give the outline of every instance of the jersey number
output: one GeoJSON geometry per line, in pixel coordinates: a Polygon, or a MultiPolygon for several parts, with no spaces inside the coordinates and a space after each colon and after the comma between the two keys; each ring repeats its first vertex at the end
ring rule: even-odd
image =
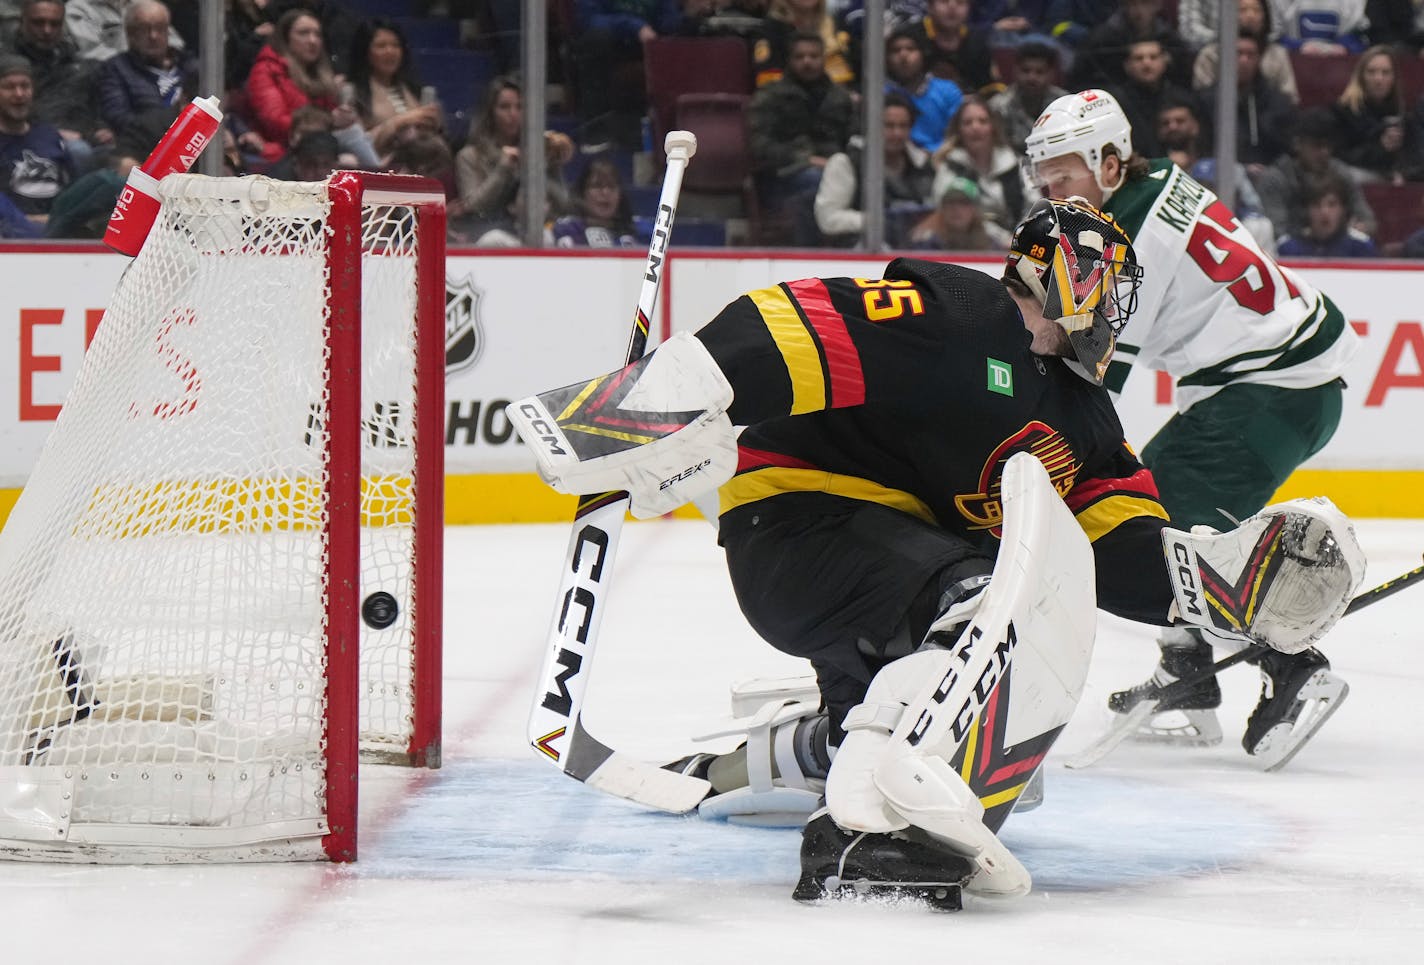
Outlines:
{"type": "Polygon", "coordinates": [[[1229,233],[1239,229],[1239,224],[1221,201],[1214,201],[1203,213],[1203,220],[1198,220],[1187,243],[1187,252],[1209,278],[1218,282],[1229,282],[1226,289],[1242,307],[1262,315],[1269,314],[1275,307],[1277,274],[1292,299],[1299,296],[1299,292],[1288,276],[1277,266],[1272,266],[1256,252],[1231,238],[1229,233]]]}
{"type": "Polygon", "coordinates": [[[921,294],[913,287],[913,283],[907,280],[865,279],[855,279],[855,284],[859,287],[866,289],[863,298],[867,320],[878,322],[898,318],[906,314],[919,315],[924,311],[921,294]]]}

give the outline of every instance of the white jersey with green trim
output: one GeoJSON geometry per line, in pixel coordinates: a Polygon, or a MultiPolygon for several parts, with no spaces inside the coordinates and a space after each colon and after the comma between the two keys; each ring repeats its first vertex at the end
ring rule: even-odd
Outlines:
{"type": "Polygon", "coordinates": [[[1248,382],[1303,389],[1339,379],[1360,341],[1332,301],[1292,271],[1274,262],[1214,194],[1168,160],[1153,161],[1148,174],[1119,188],[1105,206],[1131,238],[1143,276],[1137,308],[1120,337],[1107,380],[1108,387],[1119,392],[1133,363],[1164,370],[1177,379],[1176,405],[1181,412],[1230,383],[1248,382]]]}

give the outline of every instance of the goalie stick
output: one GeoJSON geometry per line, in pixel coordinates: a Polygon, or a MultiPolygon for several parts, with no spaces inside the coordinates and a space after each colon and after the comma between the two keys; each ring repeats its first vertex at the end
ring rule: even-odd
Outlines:
{"type": "MultiPolygon", "coordinates": [[[[570,777],[603,791],[663,811],[682,814],[696,807],[710,789],[710,783],[620,754],[589,733],[582,720],[583,704],[612,575],[617,546],[629,500],[625,491],[581,496],[578,501],[537,691],[528,722],[528,738],[536,751],[570,777]]],[[[696,138],[688,131],[670,131],[665,138],[666,171],[624,365],[643,357],[663,275],[665,258],[685,168],[696,151],[696,138]]]]}
{"type": "MultiPolygon", "coordinates": [[[[1074,769],[1086,768],[1100,761],[1129,737],[1143,723],[1157,712],[1156,708],[1190,690],[1203,681],[1230,667],[1257,657],[1268,649],[1265,645],[1252,644],[1198,671],[1151,690],[1125,714],[1120,715],[1097,740],[1065,761],[1065,766],[1074,769]]],[[[1424,566],[1420,566],[1354,597],[1343,613],[1347,615],[1402,590],[1424,578],[1424,566]]]]}

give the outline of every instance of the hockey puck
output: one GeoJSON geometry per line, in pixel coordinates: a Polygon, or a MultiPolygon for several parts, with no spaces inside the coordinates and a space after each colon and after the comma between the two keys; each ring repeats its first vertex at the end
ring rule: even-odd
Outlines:
{"type": "Polygon", "coordinates": [[[395,622],[399,614],[399,606],[394,596],[387,591],[378,591],[367,596],[362,605],[362,617],[367,626],[377,630],[385,629],[395,622]]]}

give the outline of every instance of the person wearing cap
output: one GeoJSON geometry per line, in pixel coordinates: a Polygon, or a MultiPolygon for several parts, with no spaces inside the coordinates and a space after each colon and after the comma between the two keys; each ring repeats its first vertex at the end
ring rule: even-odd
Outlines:
{"type": "MultiPolygon", "coordinates": [[[[934,172],[928,152],[910,140],[916,112],[910,101],[900,93],[888,93],[883,106],[884,200],[886,211],[886,241],[894,247],[905,241],[905,215],[919,216],[929,204],[934,172]]],[[[859,241],[864,223],[862,184],[864,139],[858,135],[852,137],[845,151],[834,154],[828,159],[814,202],[816,225],[829,243],[850,247],[859,241]]]]}
{"type": "Polygon", "coordinates": [[[1008,246],[1011,236],[1009,231],[986,218],[981,207],[982,194],[976,182],[962,175],[952,174],[939,180],[936,193],[936,208],[911,231],[909,241],[911,248],[966,251],[1000,250],[1008,246]]]}
{"type": "Polygon", "coordinates": [[[0,55],[0,189],[30,220],[40,223],[44,221],[54,200],[74,176],[73,164],[63,138],[55,126],[32,120],[33,98],[32,66],[24,58],[12,55],[0,55]]]}

